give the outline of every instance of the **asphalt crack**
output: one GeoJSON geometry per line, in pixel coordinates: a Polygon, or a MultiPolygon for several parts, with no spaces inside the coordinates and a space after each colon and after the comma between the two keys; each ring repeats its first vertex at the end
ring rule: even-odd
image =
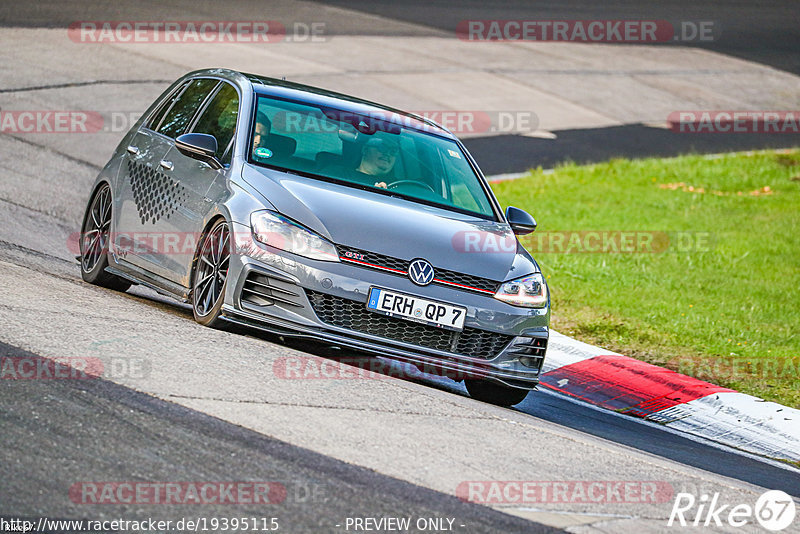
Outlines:
{"type": "Polygon", "coordinates": [[[96,85],[127,85],[150,84],[157,84],[170,83],[175,80],[152,79],[148,80],[92,80],[80,82],[69,82],[54,84],[5,89],[0,89],[0,94],[5,93],[13,93],[33,91],[68,88],[81,87],[96,85]]]}
{"type": "MultiPolygon", "coordinates": [[[[9,249],[24,253],[33,255],[40,258],[51,260],[55,260],[70,265],[78,265],[77,260],[68,260],[64,258],[56,256],[14,243],[3,240],[0,239],[0,248],[9,249]]],[[[30,268],[30,265],[18,265],[21,267],[30,268]]],[[[48,272],[44,274],[56,274],[48,272]]]]}
{"type": "Polygon", "coordinates": [[[88,167],[95,171],[100,171],[102,167],[93,163],[60,151],[48,146],[34,142],[22,137],[5,133],[7,137],[45,151],[55,154],[75,163],[88,167]]]}
{"type": "MultiPolygon", "coordinates": [[[[72,230],[75,225],[55,213],[32,207],[19,203],[4,197],[0,197],[0,202],[8,204],[14,207],[49,217],[56,220],[56,224],[58,224],[64,229],[68,231],[72,230]]],[[[1,239],[0,242],[4,242],[1,239]]]]}
{"type": "Polygon", "coordinates": [[[497,418],[492,416],[484,416],[472,415],[468,416],[449,414],[435,414],[413,411],[403,411],[380,409],[370,407],[366,408],[342,406],[335,406],[314,404],[275,402],[253,399],[235,399],[216,397],[206,397],[169,394],[166,397],[178,399],[208,401],[244,404],[259,404],[271,406],[299,407],[304,408],[316,408],[342,410],[360,412],[368,412],[385,413],[399,415],[418,415],[422,416],[451,417],[465,419],[481,419],[492,420],[497,418]]]}

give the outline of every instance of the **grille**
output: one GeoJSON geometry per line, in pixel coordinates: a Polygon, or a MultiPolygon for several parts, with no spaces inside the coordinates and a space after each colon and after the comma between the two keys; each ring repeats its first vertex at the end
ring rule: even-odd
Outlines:
{"type": "Polygon", "coordinates": [[[276,302],[297,307],[304,307],[300,303],[296,301],[299,296],[299,287],[290,282],[286,282],[259,272],[251,271],[248,274],[242,287],[240,298],[241,301],[260,306],[269,306],[275,304],[276,302]]]}
{"type": "Polygon", "coordinates": [[[516,354],[538,357],[544,358],[547,346],[547,338],[533,337],[531,338],[522,338],[523,340],[516,342],[512,348],[512,352],[516,354]]]}
{"type": "Polygon", "coordinates": [[[517,340],[510,349],[509,353],[520,357],[520,362],[529,367],[541,369],[545,357],[547,346],[547,338],[533,337],[529,338],[522,338],[517,340]]]}
{"type": "Polygon", "coordinates": [[[461,332],[455,332],[379,314],[367,310],[364,303],[317,292],[307,291],[310,302],[320,320],[330,325],[443,351],[455,353],[477,358],[492,359],[515,337],[467,327],[461,332]]]}
{"type": "MultiPolygon", "coordinates": [[[[405,260],[381,254],[341,245],[336,245],[338,253],[340,257],[353,259],[381,267],[402,271],[403,276],[407,271],[410,260],[405,260]]],[[[500,282],[484,278],[448,270],[438,268],[434,266],[435,273],[437,281],[432,283],[436,284],[447,285],[448,282],[470,287],[464,289],[477,289],[494,293],[498,289],[500,282]]],[[[362,267],[373,268],[367,265],[356,264],[362,267]]]]}
{"type": "Polygon", "coordinates": [[[337,245],[337,251],[340,257],[350,258],[379,266],[403,271],[407,271],[409,261],[396,258],[386,255],[366,251],[341,245],[337,245]]]}
{"type": "Polygon", "coordinates": [[[435,268],[436,278],[443,281],[465,285],[495,293],[499,286],[499,282],[453,271],[435,268]]]}

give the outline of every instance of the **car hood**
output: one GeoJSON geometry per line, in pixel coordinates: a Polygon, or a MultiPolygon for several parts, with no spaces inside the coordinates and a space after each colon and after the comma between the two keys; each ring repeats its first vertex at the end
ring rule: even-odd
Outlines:
{"type": "Polygon", "coordinates": [[[270,169],[245,165],[241,177],[266,198],[278,212],[300,223],[337,244],[408,260],[423,257],[436,267],[495,280],[507,280],[539,271],[538,266],[521,246],[507,223],[491,221],[382,194],[270,169]]]}

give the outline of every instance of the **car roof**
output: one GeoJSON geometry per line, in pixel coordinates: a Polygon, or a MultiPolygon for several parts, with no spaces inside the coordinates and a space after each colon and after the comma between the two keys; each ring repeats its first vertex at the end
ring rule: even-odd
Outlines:
{"type": "Polygon", "coordinates": [[[249,83],[257,94],[263,94],[314,105],[331,107],[343,111],[378,117],[387,121],[431,133],[457,141],[455,134],[434,121],[420,115],[356,97],[321,88],[280,79],[223,68],[209,68],[194,71],[187,74],[182,79],[210,76],[223,78],[242,87],[249,83]]]}
{"type": "Polygon", "coordinates": [[[435,122],[419,115],[349,95],[303,84],[247,73],[240,73],[250,81],[257,93],[323,106],[331,107],[344,111],[371,116],[378,116],[390,122],[394,122],[413,128],[430,132],[441,136],[456,139],[452,133],[435,122]]]}

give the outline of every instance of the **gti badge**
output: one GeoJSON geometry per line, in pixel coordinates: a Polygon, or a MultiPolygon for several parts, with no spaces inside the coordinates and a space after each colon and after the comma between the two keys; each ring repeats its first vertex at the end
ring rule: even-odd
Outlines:
{"type": "Polygon", "coordinates": [[[408,275],[411,281],[416,285],[425,286],[429,284],[433,281],[435,275],[434,270],[430,263],[423,259],[416,259],[411,262],[409,266],[408,275]]]}
{"type": "Polygon", "coordinates": [[[363,254],[349,251],[346,251],[345,254],[346,257],[351,258],[357,260],[364,261],[365,259],[364,255],[363,254]]]}

